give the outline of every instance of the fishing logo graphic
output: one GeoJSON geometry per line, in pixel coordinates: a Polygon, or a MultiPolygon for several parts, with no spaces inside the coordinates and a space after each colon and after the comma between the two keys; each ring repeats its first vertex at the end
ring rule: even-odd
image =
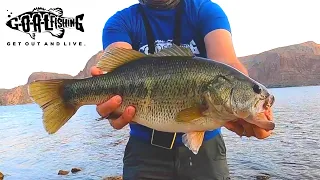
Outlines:
{"type": "MultiPolygon", "coordinates": [[[[74,17],[63,17],[63,10],[60,8],[54,8],[46,9],[42,7],[37,7],[30,11],[26,12],[19,15],[8,20],[5,24],[10,28],[28,34],[34,41],[36,34],[43,33],[49,33],[53,36],[62,39],[65,33],[65,29],[75,29],[79,31],[84,32],[82,21],[84,17],[84,14],[81,14],[74,17]]],[[[8,15],[9,19],[12,15],[8,15]]]]}

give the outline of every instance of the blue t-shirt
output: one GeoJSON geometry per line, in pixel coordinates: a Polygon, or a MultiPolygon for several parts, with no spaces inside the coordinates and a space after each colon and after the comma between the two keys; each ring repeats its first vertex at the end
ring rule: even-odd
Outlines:
{"type": "MultiPolygon", "coordinates": [[[[226,29],[231,33],[230,25],[226,15],[220,6],[209,0],[184,0],[181,21],[181,46],[190,47],[190,48],[196,56],[207,57],[204,42],[204,37],[210,32],[217,29],[226,29]]],[[[102,36],[103,48],[104,49],[109,45],[115,42],[126,42],[132,45],[133,49],[137,50],[148,55],[148,44],[142,16],[139,9],[140,4],[135,4],[118,12],[108,19],[104,27],[102,36]]],[[[155,41],[156,52],[166,47],[171,45],[174,33],[175,23],[175,15],[176,9],[163,10],[151,9],[143,6],[145,12],[148,18],[156,43],[155,41]]],[[[150,135],[151,129],[138,124],[130,124],[131,129],[130,134],[135,135],[149,139],[150,135]]],[[[205,133],[205,141],[220,133],[220,128],[213,131],[209,131],[205,133]]],[[[176,144],[181,144],[181,133],[178,133],[176,139],[176,144]]]]}

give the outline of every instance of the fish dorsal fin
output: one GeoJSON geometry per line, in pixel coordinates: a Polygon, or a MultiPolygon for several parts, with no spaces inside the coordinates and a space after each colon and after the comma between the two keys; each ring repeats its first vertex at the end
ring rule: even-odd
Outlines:
{"type": "Polygon", "coordinates": [[[190,57],[194,56],[194,55],[190,48],[185,47],[181,47],[174,44],[172,44],[172,46],[168,48],[163,49],[160,51],[154,54],[147,55],[150,56],[156,57],[165,56],[190,56],[190,57]]]}
{"type": "Polygon", "coordinates": [[[132,61],[139,59],[143,57],[146,57],[146,55],[142,53],[132,49],[120,48],[121,47],[116,47],[114,48],[106,49],[100,58],[97,64],[97,67],[101,69],[102,71],[106,72],[110,72],[117,68],[118,67],[132,61]]]}
{"type": "Polygon", "coordinates": [[[50,7],[49,12],[56,14],[58,16],[62,16],[63,14],[63,10],[60,8],[51,8],[50,7]]]}

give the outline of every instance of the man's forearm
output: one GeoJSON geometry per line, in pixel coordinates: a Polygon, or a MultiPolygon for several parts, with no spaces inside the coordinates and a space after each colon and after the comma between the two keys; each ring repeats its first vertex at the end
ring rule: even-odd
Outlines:
{"type": "Polygon", "coordinates": [[[220,30],[215,30],[207,34],[204,39],[208,58],[219,61],[226,64],[230,65],[247,75],[248,75],[248,72],[244,65],[239,61],[236,55],[231,37],[231,35],[229,31],[222,29],[218,29],[220,30]]]}

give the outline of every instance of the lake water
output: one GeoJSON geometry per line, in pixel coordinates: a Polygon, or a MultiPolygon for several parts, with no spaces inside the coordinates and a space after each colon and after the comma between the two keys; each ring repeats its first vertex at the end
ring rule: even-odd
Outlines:
{"type": "MultiPolygon", "coordinates": [[[[49,136],[44,130],[41,118],[41,111],[35,103],[30,105],[6,106],[0,106],[0,170],[5,176],[5,180],[44,179],[101,179],[106,176],[119,175],[122,171],[122,157],[128,134],[128,128],[117,131],[112,129],[106,121],[95,121],[98,116],[95,110],[95,106],[82,107],[66,125],[55,134],[49,136]],[[65,176],[56,175],[60,169],[69,170],[74,167],[79,167],[83,171],[65,176]]],[[[276,98],[274,113],[276,121],[276,128],[272,136],[264,140],[259,140],[252,138],[241,138],[223,128],[223,135],[226,141],[228,161],[232,179],[256,179],[259,175],[267,174],[272,179],[320,179],[320,86],[314,87],[300,87],[271,89],[276,98]]]]}

